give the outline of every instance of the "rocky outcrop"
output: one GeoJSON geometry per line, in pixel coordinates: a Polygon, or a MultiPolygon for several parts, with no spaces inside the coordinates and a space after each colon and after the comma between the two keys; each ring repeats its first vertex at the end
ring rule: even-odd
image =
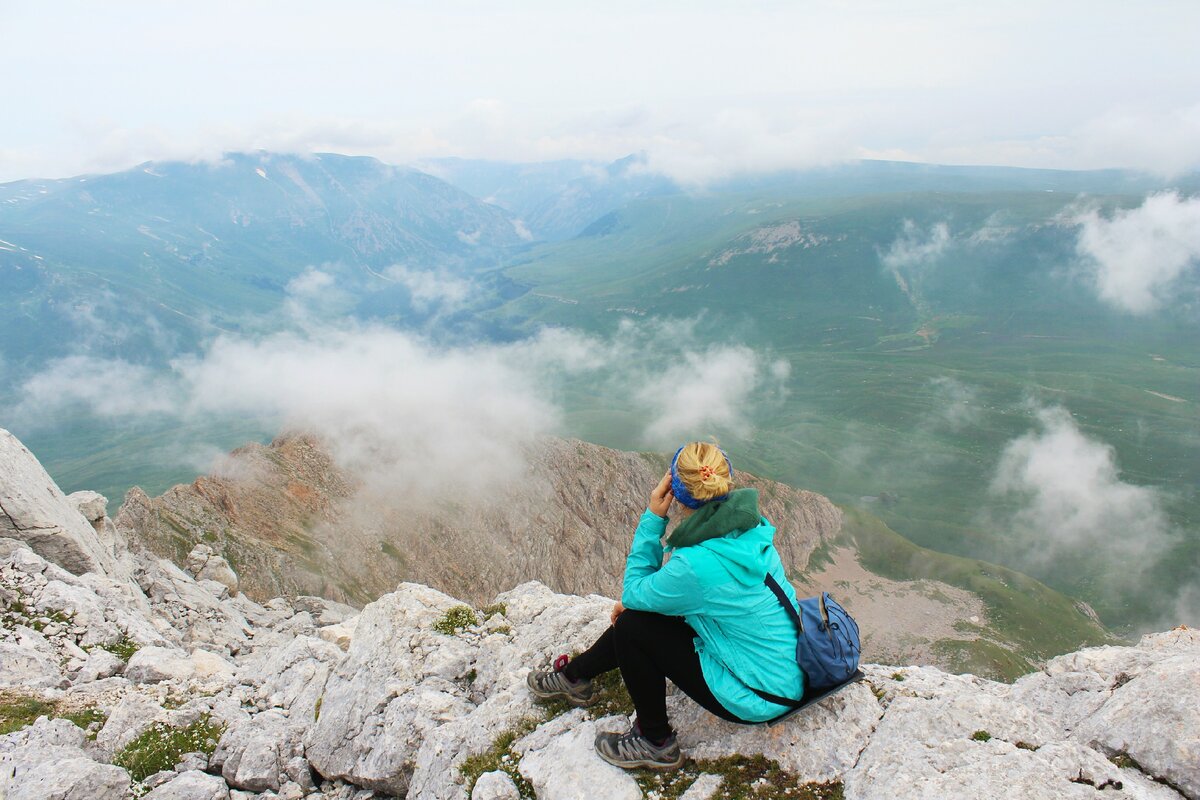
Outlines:
{"type": "MultiPolygon", "coordinates": [[[[123,800],[145,793],[156,800],[342,800],[510,798],[623,800],[655,796],[650,780],[601,762],[591,745],[597,731],[626,729],[631,708],[609,687],[595,709],[560,712],[534,703],[524,683],[527,671],[560,653],[584,649],[606,628],[612,599],[559,593],[539,582],[523,582],[479,608],[428,586],[405,582],[358,611],[318,597],[260,603],[148,553],[114,553],[114,574],[73,574],[16,539],[0,539],[0,697],[5,710],[35,707],[45,716],[0,739],[0,797],[123,800]]],[[[777,727],[738,726],[719,720],[676,691],[667,703],[688,761],[675,781],[687,798],[709,797],[725,781],[759,785],[764,768],[786,785],[837,784],[847,800],[986,797],[1200,800],[1200,632],[1181,627],[1128,645],[1091,648],[1062,656],[1010,685],[926,667],[864,666],[867,678],[777,727]]]]}
{"type": "Polygon", "coordinates": [[[36,552],[75,575],[91,571],[111,574],[115,567],[113,554],[101,540],[91,523],[67,498],[28,449],[8,431],[0,429],[0,538],[10,538],[25,542],[36,552]]]}
{"type": "MultiPolygon", "coordinates": [[[[363,604],[404,581],[419,582],[480,604],[521,580],[534,579],[565,593],[618,593],[628,538],[651,488],[667,466],[659,456],[618,451],[581,441],[546,438],[527,450],[527,471],[487,495],[433,506],[418,498],[382,493],[339,469],[319,442],[308,436],[287,435],[267,446],[249,445],[234,452],[223,473],[175,487],[156,499],[132,490],[118,514],[118,525],[130,539],[198,574],[211,549],[240,573],[241,589],[259,601],[275,596],[314,595],[363,604]]],[[[780,553],[791,569],[803,569],[814,548],[840,531],[841,512],[823,496],[738,472],[740,483],[759,488],[764,512],[777,526],[780,553]]]]}

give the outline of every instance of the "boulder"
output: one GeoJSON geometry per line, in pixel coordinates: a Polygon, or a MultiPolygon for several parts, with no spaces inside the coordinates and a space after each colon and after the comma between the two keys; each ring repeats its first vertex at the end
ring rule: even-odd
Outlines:
{"type": "Polygon", "coordinates": [[[358,617],[356,616],[342,622],[325,626],[318,629],[317,633],[320,638],[335,645],[343,651],[347,651],[353,639],[357,624],[358,617]]]}
{"type": "Polygon", "coordinates": [[[240,674],[242,683],[256,687],[255,697],[260,707],[285,709],[293,719],[315,721],[328,677],[332,669],[341,661],[343,654],[339,648],[314,637],[298,636],[285,646],[258,650],[243,662],[240,674]]]}
{"type": "Polygon", "coordinates": [[[235,788],[258,792],[278,790],[289,778],[287,768],[291,760],[302,755],[304,726],[291,724],[286,716],[276,711],[268,711],[254,716],[243,723],[230,726],[222,736],[210,760],[210,768],[220,770],[227,783],[235,788]]]}
{"type": "Polygon", "coordinates": [[[78,491],[66,496],[67,501],[90,523],[94,526],[104,520],[107,515],[107,498],[96,492],[95,491],[78,491]]]}
{"type": "Polygon", "coordinates": [[[186,559],[187,572],[198,581],[212,580],[226,587],[230,594],[237,594],[239,583],[238,577],[224,557],[216,553],[208,544],[198,543],[189,553],[186,559]]]}
{"type": "Polygon", "coordinates": [[[144,694],[136,692],[125,693],[112,709],[103,726],[97,734],[96,744],[109,753],[117,753],[135,739],[153,723],[164,711],[156,700],[144,694]]]}
{"type": "Polygon", "coordinates": [[[338,624],[358,615],[359,610],[346,604],[320,597],[302,595],[294,598],[293,603],[297,611],[305,611],[311,615],[318,626],[326,626],[338,624]]]}
{"type": "Polygon", "coordinates": [[[415,757],[425,735],[443,723],[465,715],[474,707],[463,695],[462,688],[443,676],[451,671],[464,676],[472,663],[472,649],[462,638],[437,632],[432,626],[459,602],[435,590],[415,584],[402,584],[397,590],[366,606],[358,621],[357,634],[346,656],[328,678],[318,721],[307,738],[307,757],[319,774],[390,794],[407,794],[415,757]],[[439,675],[431,675],[426,668],[426,660],[436,654],[439,675]]]}
{"type": "Polygon", "coordinates": [[[1146,774],[1174,786],[1190,797],[1200,797],[1200,632],[1186,629],[1144,638],[1137,650],[1155,655],[1156,659],[1116,687],[1098,710],[1080,723],[1071,738],[1110,756],[1123,755],[1133,759],[1146,774]]]}
{"type": "Polygon", "coordinates": [[[130,777],[123,768],[95,762],[83,751],[84,731],[67,721],[41,718],[28,728],[0,737],[0,796],[7,800],[127,800],[130,796],[130,777]]]}
{"type": "Polygon", "coordinates": [[[470,796],[471,800],[520,800],[520,793],[512,779],[507,773],[498,770],[481,774],[475,784],[470,796]]]}
{"type": "Polygon", "coordinates": [[[829,781],[838,779],[854,766],[869,741],[884,711],[867,685],[860,683],[845,690],[775,727],[734,725],[711,714],[682,693],[676,692],[669,698],[668,709],[673,726],[678,732],[680,745],[689,756],[696,758],[720,758],[739,755],[761,755],[778,762],[783,769],[801,776],[808,781],[829,781]]]}
{"type": "Polygon", "coordinates": [[[91,571],[113,573],[117,564],[90,523],[71,503],[28,449],[9,431],[0,428],[0,536],[25,541],[38,555],[76,575],[91,571]]]}
{"type": "Polygon", "coordinates": [[[121,672],[125,665],[124,661],[114,654],[101,648],[94,648],[87,656],[86,660],[74,677],[74,684],[92,682],[111,677],[121,672]]]}
{"type": "Polygon", "coordinates": [[[189,770],[182,773],[143,796],[143,800],[229,800],[230,793],[225,781],[219,777],[195,770],[189,770]]]}
{"type": "Polygon", "coordinates": [[[45,688],[61,688],[69,683],[59,670],[58,665],[47,655],[24,645],[0,641],[0,687],[45,688]]]}
{"type": "Polygon", "coordinates": [[[629,773],[602,760],[595,751],[594,741],[598,732],[608,730],[628,730],[628,722],[625,718],[611,717],[596,721],[583,721],[580,712],[570,712],[542,726],[514,745],[514,749],[522,754],[519,765],[520,773],[534,788],[539,800],[574,800],[583,796],[606,800],[641,800],[643,795],[636,781],[629,773]]]}
{"type": "Polygon", "coordinates": [[[125,669],[125,677],[135,683],[156,683],[164,681],[184,682],[193,676],[197,667],[191,657],[181,651],[168,648],[151,646],[141,648],[130,657],[125,669]]]}

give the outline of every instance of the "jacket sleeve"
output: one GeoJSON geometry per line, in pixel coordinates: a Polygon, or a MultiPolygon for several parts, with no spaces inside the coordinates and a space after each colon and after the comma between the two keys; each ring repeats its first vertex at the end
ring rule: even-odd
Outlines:
{"type": "Polygon", "coordinates": [[[666,520],[647,510],[643,514],[636,530],[626,564],[621,602],[628,609],[646,611],[675,616],[697,613],[703,608],[703,589],[686,559],[677,552],[664,566],[661,539],[666,527],[666,520]]]}

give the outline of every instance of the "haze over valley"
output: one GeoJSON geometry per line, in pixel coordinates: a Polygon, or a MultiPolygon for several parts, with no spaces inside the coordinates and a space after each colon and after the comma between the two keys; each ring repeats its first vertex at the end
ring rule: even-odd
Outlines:
{"type": "Polygon", "coordinates": [[[573,436],[619,449],[666,452],[686,438],[716,436],[745,468],[873,515],[921,547],[1006,564],[1090,604],[1118,632],[1196,619],[1199,500],[1196,495],[1198,288],[1196,175],[1168,180],[1130,171],[1076,172],[864,162],[724,180],[697,190],[647,170],[643,158],[519,165],[455,159],[422,163],[425,171],[343,156],[247,153],[208,163],[148,163],[120,173],[0,184],[0,262],[5,420],[66,488],[96,488],[116,501],[135,483],[151,494],[229,465],[222,453],[287,429],[314,433],[329,443],[335,461],[376,487],[440,501],[459,492],[479,499],[526,472],[525,448],[547,435],[573,436]]]}

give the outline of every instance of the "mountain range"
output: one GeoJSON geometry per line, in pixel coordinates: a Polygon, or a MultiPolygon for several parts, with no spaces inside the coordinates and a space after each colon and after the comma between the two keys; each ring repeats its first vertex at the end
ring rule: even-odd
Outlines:
{"type": "MultiPolygon", "coordinates": [[[[770,401],[746,406],[743,424],[709,429],[754,473],[821,492],[844,507],[865,509],[920,547],[1012,566],[1092,604],[1107,623],[1127,631],[1179,615],[1200,562],[1196,483],[1197,273],[1185,273],[1168,304],[1151,315],[1133,315],[1101,299],[1081,265],[1077,220],[1086,208],[1107,215],[1137,207],[1151,191],[1200,189],[1195,175],[1171,181],[1122,171],[1072,172],[866,162],[685,186],[653,174],[637,155],[609,165],[562,161],[539,165],[443,160],[421,165],[433,175],[364,158],[233,153],[217,164],[153,163],[112,175],[4,184],[0,194],[0,407],[25,414],[11,422],[68,488],[96,486],[115,498],[137,483],[154,495],[195,477],[194,443],[224,451],[255,437],[265,443],[278,432],[250,419],[104,418],[79,409],[40,420],[23,386],[63,358],[110,360],[163,372],[181,355],[201,353],[217,336],[249,339],[320,320],[371,322],[418,332],[438,344],[519,341],[551,326],[603,339],[649,319],[686,322],[692,355],[732,344],[786,366],[770,401]],[[1066,413],[1065,427],[1111,460],[1096,490],[1144,489],[1154,497],[1146,512],[1127,521],[1134,531],[1151,524],[1159,538],[1132,582],[1118,550],[1070,544],[1046,558],[1038,538],[1056,547],[1056,522],[1033,520],[1025,513],[1028,496],[996,494],[1002,455],[1066,413]],[[449,303],[444,287],[470,287],[449,303]]],[[[610,392],[608,375],[582,371],[561,388],[565,433],[620,450],[643,450],[644,412],[629,395],[610,392]]],[[[97,372],[95,395],[124,391],[97,372]]]]}

